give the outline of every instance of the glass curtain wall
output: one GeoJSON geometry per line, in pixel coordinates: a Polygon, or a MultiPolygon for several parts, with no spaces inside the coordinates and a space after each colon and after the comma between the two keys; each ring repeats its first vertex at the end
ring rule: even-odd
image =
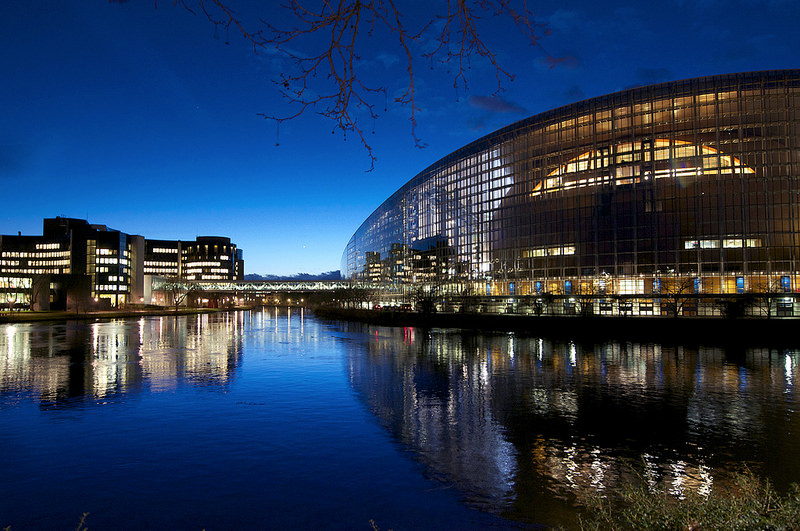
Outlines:
{"type": "Polygon", "coordinates": [[[341,260],[345,277],[398,287],[434,283],[446,291],[469,291],[480,295],[587,294],[654,294],[677,289],[706,294],[743,293],[753,291],[796,291],[798,287],[798,221],[800,202],[800,70],[715,76],[638,88],[573,104],[521,121],[470,144],[430,166],[395,193],[366,220],[349,241],[341,260]]]}

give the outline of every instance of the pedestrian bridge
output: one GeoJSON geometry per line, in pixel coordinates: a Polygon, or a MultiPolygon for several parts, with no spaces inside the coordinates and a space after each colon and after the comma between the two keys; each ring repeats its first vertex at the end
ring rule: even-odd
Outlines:
{"type": "Polygon", "coordinates": [[[363,283],[355,284],[351,281],[340,280],[336,281],[201,281],[171,280],[158,277],[154,277],[152,283],[152,291],[159,291],[177,288],[182,291],[196,291],[222,293],[250,294],[284,292],[326,292],[350,288],[371,289],[386,288],[382,285],[363,283]]]}

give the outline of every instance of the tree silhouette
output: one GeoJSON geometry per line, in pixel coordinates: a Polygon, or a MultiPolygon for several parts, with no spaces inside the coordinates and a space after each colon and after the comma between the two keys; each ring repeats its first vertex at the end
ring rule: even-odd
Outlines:
{"type": "Polygon", "coordinates": [[[779,279],[767,279],[755,287],[752,294],[752,298],[748,299],[752,302],[752,306],[754,306],[769,319],[771,318],[780,294],[785,296],[785,292],[779,279]]]}
{"type": "Polygon", "coordinates": [[[274,79],[283,97],[297,109],[284,117],[260,112],[262,117],[276,122],[277,126],[311,111],[334,121],[334,130],[356,135],[368,153],[372,170],[376,158],[365,134],[365,123],[374,124],[382,104],[384,112],[388,110],[388,89],[369,77],[362,57],[379,42],[381,46],[394,46],[407,70],[407,80],[403,91],[391,97],[392,101],[407,108],[414,142],[417,147],[425,146],[416,133],[418,108],[417,101],[417,74],[419,61],[446,65],[456,88],[466,90],[471,61],[478,57],[491,64],[496,80],[495,94],[502,91],[505,83],[513,81],[514,75],[500,63],[497,51],[487,44],[484,35],[487,27],[499,20],[513,21],[529,45],[536,46],[544,29],[535,22],[526,0],[449,0],[426,3],[424,8],[430,11],[417,23],[404,16],[396,0],[288,0],[279,7],[294,23],[290,28],[281,28],[264,19],[253,20],[237,12],[234,0],[174,0],[175,4],[192,13],[204,15],[214,26],[216,35],[219,29],[240,34],[252,46],[255,53],[279,54],[293,62],[293,68],[274,79]]]}
{"type": "Polygon", "coordinates": [[[675,277],[662,279],[663,285],[661,297],[667,301],[667,311],[672,317],[677,318],[682,314],[689,300],[696,300],[695,293],[695,279],[691,277],[675,277]]]}
{"type": "Polygon", "coordinates": [[[176,313],[178,313],[180,305],[198,293],[201,289],[194,283],[185,281],[177,277],[168,277],[159,289],[168,295],[168,300],[174,307],[176,313]]]}

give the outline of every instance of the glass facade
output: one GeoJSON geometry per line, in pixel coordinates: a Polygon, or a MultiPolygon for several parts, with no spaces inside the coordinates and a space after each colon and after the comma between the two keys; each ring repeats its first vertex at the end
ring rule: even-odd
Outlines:
{"type": "Polygon", "coordinates": [[[800,69],[723,75],[641,87],[576,103],[523,120],[482,138],[436,162],[402,187],[370,215],[348,242],[342,258],[342,273],[348,278],[400,287],[431,283],[453,291],[468,289],[478,295],[593,294],[639,295],[679,289],[706,294],[731,294],[763,290],[797,291],[800,226],[800,69]]]}

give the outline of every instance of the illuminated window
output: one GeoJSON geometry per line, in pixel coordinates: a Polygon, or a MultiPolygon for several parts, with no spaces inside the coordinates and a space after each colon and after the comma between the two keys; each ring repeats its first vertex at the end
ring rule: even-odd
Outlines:
{"type": "Polygon", "coordinates": [[[533,248],[523,251],[523,256],[526,258],[531,258],[547,256],[574,255],[575,253],[575,245],[565,245],[563,246],[543,247],[533,248]]]}
{"type": "Polygon", "coordinates": [[[581,154],[552,172],[546,178],[535,185],[530,195],[535,196],[556,191],[608,184],[620,186],[628,185],[651,179],[692,177],[710,173],[740,173],[755,174],[754,170],[744,165],[735,157],[723,154],[710,146],[697,146],[685,141],[664,139],[657,139],[650,143],[646,144],[623,143],[615,145],[612,149],[617,165],[614,175],[597,175],[597,171],[609,165],[609,159],[604,152],[592,150],[581,154]],[[638,161],[649,160],[649,151],[651,144],[655,154],[654,161],[671,161],[667,168],[652,169],[644,169],[638,161]],[[698,158],[698,153],[704,155],[698,158]]]}

